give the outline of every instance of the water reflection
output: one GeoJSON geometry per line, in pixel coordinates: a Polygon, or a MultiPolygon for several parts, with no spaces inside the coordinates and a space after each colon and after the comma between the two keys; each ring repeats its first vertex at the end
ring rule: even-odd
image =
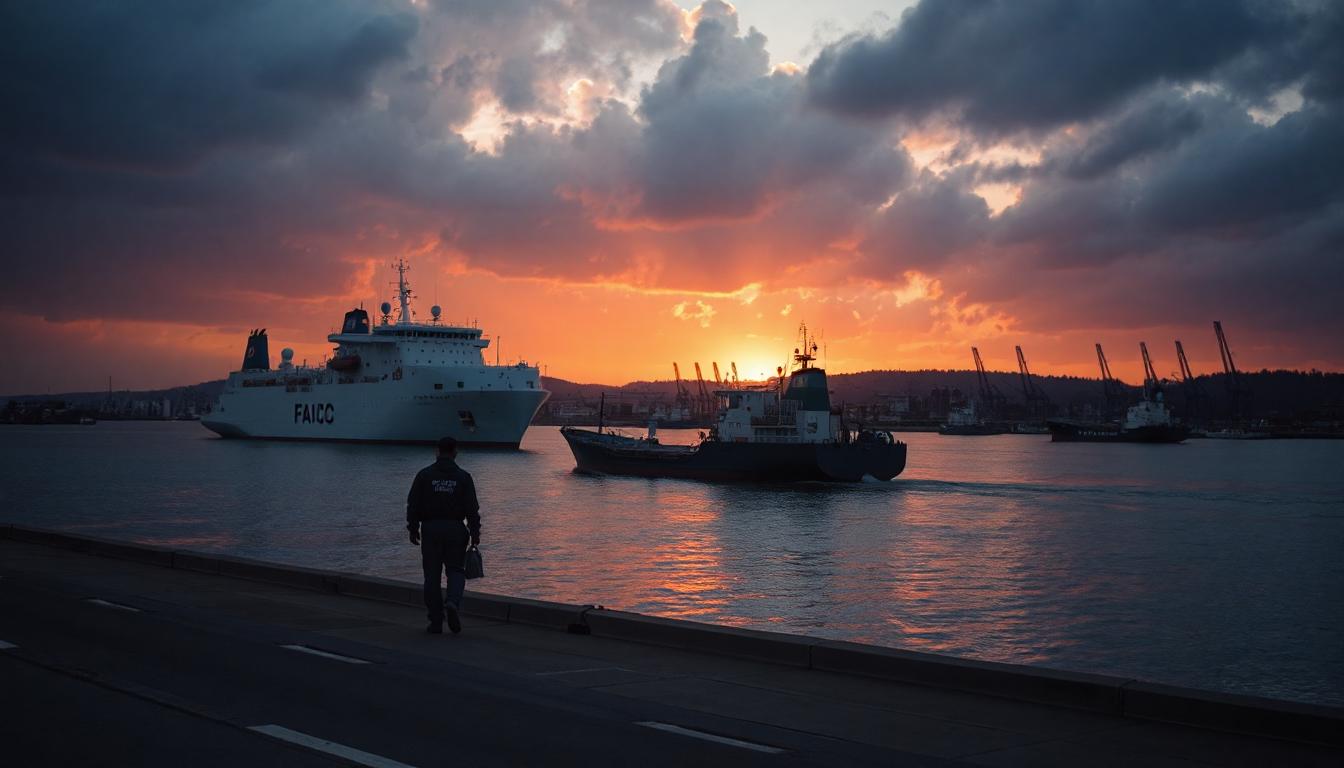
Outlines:
{"type": "MultiPolygon", "coordinates": [[[[909,434],[910,467],[895,483],[781,487],[581,476],[556,429],[531,429],[521,452],[464,452],[460,463],[475,474],[482,502],[488,591],[1002,660],[1125,675],[1252,693],[1344,704],[1344,560],[1344,479],[1338,474],[1344,443],[1206,441],[1154,453],[1135,446],[1053,445],[1046,438],[1013,436],[955,439],[909,434]]],[[[419,578],[418,557],[403,533],[404,497],[413,473],[433,459],[426,448],[236,442],[214,439],[195,424],[104,423],[92,428],[0,428],[0,505],[5,519],[126,539],[410,579],[419,578]]]]}

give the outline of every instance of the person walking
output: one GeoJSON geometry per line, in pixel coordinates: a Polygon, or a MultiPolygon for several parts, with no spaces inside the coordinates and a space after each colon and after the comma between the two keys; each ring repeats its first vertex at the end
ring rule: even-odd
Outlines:
{"type": "Polygon", "coordinates": [[[406,518],[411,544],[421,546],[424,581],[424,598],[429,620],[427,632],[441,635],[445,616],[452,634],[461,632],[460,610],[465,584],[464,560],[468,544],[478,547],[480,540],[479,505],[472,476],[456,464],[457,442],[451,436],[438,440],[436,462],[417,473],[408,495],[406,518]],[[441,577],[447,571],[447,595],[441,593],[441,577]]]}

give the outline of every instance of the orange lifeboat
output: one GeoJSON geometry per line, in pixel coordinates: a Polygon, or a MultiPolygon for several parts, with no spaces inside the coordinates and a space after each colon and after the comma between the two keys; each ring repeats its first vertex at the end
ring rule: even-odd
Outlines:
{"type": "Polygon", "coordinates": [[[348,372],[353,371],[359,368],[362,362],[359,355],[346,355],[332,358],[328,363],[328,367],[333,370],[341,372],[348,372]]]}

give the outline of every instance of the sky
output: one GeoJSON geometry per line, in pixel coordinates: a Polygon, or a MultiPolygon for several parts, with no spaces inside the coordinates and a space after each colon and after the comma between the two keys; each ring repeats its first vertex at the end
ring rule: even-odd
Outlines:
{"type": "Polygon", "coordinates": [[[1037,374],[1095,375],[1094,343],[1102,342],[1117,376],[1140,380],[1139,341],[1147,341],[1160,374],[1177,370],[1172,341],[1181,339],[1197,372],[1220,368],[1212,321],[1221,319],[1241,368],[1344,369],[1344,4],[1327,0],[989,0],[691,3],[660,0],[126,0],[114,3],[53,1],[0,7],[0,245],[1,393],[162,387],[219,378],[239,366],[248,329],[267,326],[274,351],[287,345],[312,364],[331,352],[325,338],[348,308],[391,298],[392,261],[407,258],[421,319],[436,302],[450,321],[479,323],[504,361],[526,360],[571,381],[619,383],[736,362],[744,378],[772,372],[787,359],[802,321],[815,333],[830,371],[969,367],[973,344],[991,369],[1013,370],[1019,344],[1037,374]]]}

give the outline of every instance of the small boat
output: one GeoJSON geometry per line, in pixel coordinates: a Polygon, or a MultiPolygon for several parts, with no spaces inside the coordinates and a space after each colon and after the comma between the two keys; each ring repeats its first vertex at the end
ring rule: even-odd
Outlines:
{"type": "Polygon", "coordinates": [[[832,408],[825,370],[812,366],[817,345],[809,340],[804,327],[802,348],[793,350],[796,369],[785,379],[781,368],[779,381],[757,388],[733,388],[716,391],[720,406],[716,422],[697,445],[665,445],[658,441],[654,424],[646,437],[632,437],[607,431],[599,424],[597,431],[566,427],[560,430],[576,459],[576,471],[584,473],[726,481],[792,482],[797,481],[860,482],[866,475],[885,482],[902,473],[906,462],[906,445],[885,431],[848,428],[838,408],[832,408]]]}

